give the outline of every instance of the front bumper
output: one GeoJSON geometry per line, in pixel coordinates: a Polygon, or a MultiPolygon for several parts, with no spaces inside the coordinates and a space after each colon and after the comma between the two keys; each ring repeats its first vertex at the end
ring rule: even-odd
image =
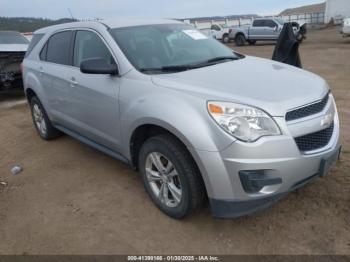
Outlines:
{"type": "MultiPolygon", "coordinates": [[[[256,213],[265,209],[269,207],[284,197],[290,192],[299,188],[305,185],[310,181],[319,177],[324,176],[323,164],[324,159],[322,159],[319,170],[316,174],[312,175],[301,180],[296,182],[287,192],[277,193],[270,196],[249,200],[241,201],[224,200],[214,199],[210,199],[210,204],[212,213],[214,217],[221,218],[233,218],[251,214],[256,213]]],[[[339,158],[341,151],[341,146],[339,146],[332,155],[337,159],[339,158]]]]}
{"type": "Polygon", "coordinates": [[[243,216],[263,209],[274,203],[294,189],[304,185],[312,179],[324,174],[323,166],[325,160],[338,156],[340,150],[339,133],[339,122],[337,112],[333,98],[332,98],[323,112],[292,123],[287,123],[283,117],[275,118],[282,130],[283,135],[268,137],[264,137],[254,143],[246,143],[237,141],[221,152],[215,152],[199,151],[197,153],[201,161],[199,165],[205,181],[213,215],[222,218],[243,216]],[[331,113],[334,117],[334,128],[332,136],[328,144],[324,147],[315,151],[309,152],[301,152],[293,138],[320,130],[320,124],[326,115],[331,113]],[[263,171],[264,178],[268,178],[267,185],[260,188],[256,191],[249,191],[242,181],[242,171],[257,171],[257,176],[259,176],[259,172],[263,171]]]}

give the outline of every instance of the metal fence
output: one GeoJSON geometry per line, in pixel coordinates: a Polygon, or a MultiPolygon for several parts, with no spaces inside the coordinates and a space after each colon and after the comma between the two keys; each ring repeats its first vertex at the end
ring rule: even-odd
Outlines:
{"type": "Polygon", "coordinates": [[[279,17],[286,21],[290,22],[297,21],[304,21],[308,24],[312,25],[319,24],[324,24],[325,20],[325,13],[323,12],[319,13],[311,13],[299,14],[284,16],[277,16],[279,17]]]}
{"type": "MultiPolygon", "coordinates": [[[[323,12],[321,13],[310,13],[300,14],[281,16],[270,16],[258,17],[261,18],[281,18],[285,21],[287,22],[302,21],[306,22],[308,25],[317,25],[324,24],[325,18],[325,13],[323,12]]],[[[218,24],[230,27],[249,25],[252,23],[253,18],[238,18],[236,19],[223,19],[217,20],[195,21],[191,23],[197,28],[200,29],[210,28],[212,24],[218,24]]]]}

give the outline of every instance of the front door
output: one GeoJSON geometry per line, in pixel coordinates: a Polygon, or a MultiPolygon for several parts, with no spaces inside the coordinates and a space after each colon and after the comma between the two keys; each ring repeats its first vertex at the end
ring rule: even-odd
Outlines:
{"type": "Polygon", "coordinates": [[[265,39],[265,31],[264,20],[260,19],[256,20],[254,20],[253,23],[249,29],[249,39],[254,40],[261,40],[265,39]]]}
{"type": "Polygon", "coordinates": [[[276,40],[278,38],[279,32],[279,28],[276,22],[272,20],[265,20],[265,29],[266,39],[271,40],[276,40]]]}
{"type": "Polygon", "coordinates": [[[120,137],[119,114],[118,96],[120,83],[120,78],[116,76],[97,74],[83,74],[80,70],[80,63],[84,60],[94,58],[102,58],[111,63],[116,63],[107,45],[100,35],[94,31],[90,30],[81,30],[76,31],[73,55],[73,68],[66,77],[70,84],[69,100],[70,119],[75,132],[99,144],[116,151],[120,150],[120,137]]]}

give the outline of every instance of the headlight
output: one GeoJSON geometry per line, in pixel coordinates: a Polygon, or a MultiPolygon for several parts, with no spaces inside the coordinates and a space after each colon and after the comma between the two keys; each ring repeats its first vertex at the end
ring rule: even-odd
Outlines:
{"type": "Polygon", "coordinates": [[[247,142],[253,142],[264,136],[269,136],[280,135],[281,131],[273,119],[266,113],[259,109],[250,106],[226,102],[208,102],[208,110],[210,114],[213,118],[224,130],[238,139],[247,142]]]}

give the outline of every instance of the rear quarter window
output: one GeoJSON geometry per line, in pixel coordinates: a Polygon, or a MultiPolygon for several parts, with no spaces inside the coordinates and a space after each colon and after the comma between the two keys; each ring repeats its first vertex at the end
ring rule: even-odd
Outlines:
{"type": "Polygon", "coordinates": [[[28,57],[32,51],[38,43],[42,38],[45,35],[43,34],[35,34],[32,39],[28,47],[27,51],[25,55],[25,57],[28,57]]]}
{"type": "Polygon", "coordinates": [[[40,53],[40,60],[45,61],[46,61],[47,51],[47,49],[48,43],[46,43],[40,53]]]}

